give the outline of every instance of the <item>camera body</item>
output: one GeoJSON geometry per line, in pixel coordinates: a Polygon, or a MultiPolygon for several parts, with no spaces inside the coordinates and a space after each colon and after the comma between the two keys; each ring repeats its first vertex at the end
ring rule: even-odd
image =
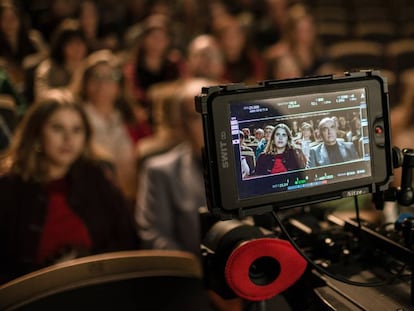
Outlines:
{"type": "MultiPolygon", "coordinates": [[[[196,110],[202,115],[205,147],[203,152],[208,210],[224,219],[259,214],[283,209],[369,193],[380,193],[388,189],[393,174],[389,116],[388,89],[386,79],[382,77],[379,71],[363,71],[344,74],[340,76],[332,75],[260,82],[256,85],[232,84],[207,87],[195,98],[196,110]],[[293,122],[313,124],[313,128],[318,129],[318,122],[327,117],[342,117],[349,121],[353,118],[359,119],[358,137],[354,142],[358,155],[357,159],[339,161],[332,164],[309,166],[309,160],[306,167],[261,175],[254,173],[248,176],[242,175],[244,158],[240,133],[243,128],[256,129],[270,125],[275,126],[280,123],[285,123],[291,129],[293,122]]],[[[324,143],[322,139],[313,143],[313,148],[324,143]]]]}

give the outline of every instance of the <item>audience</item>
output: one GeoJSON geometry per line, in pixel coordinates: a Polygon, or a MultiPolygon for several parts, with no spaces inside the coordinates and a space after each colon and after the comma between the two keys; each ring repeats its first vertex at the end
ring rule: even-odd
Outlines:
{"type": "Polygon", "coordinates": [[[48,44],[44,40],[41,33],[37,30],[29,26],[22,12],[14,5],[12,1],[2,1],[0,4],[0,67],[4,68],[17,91],[24,96],[29,96],[26,101],[32,100],[29,82],[31,78],[30,71],[34,67],[43,59],[47,56],[48,44]]]}
{"type": "MultiPolygon", "coordinates": [[[[153,129],[153,133],[143,138],[136,143],[135,150],[135,157],[137,165],[137,175],[140,176],[146,160],[156,155],[164,153],[181,143],[186,135],[183,131],[181,124],[182,124],[182,117],[180,113],[179,104],[176,99],[177,95],[177,89],[181,89],[182,81],[179,80],[172,82],[159,83],[150,88],[148,95],[149,98],[153,104],[153,118],[154,122],[153,129]]],[[[137,192],[137,197],[139,197],[139,190],[137,192]]],[[[141,188],[138,185],[138,190],[141,188]]],[[[139,177],[137,181],[139,183],[139,177]]]]}
{"type": "Polygon", "coordinates": [[[254,26],[256,35],[255,38],[255,42],[260,49],[264,50],[270,46],[277,43],[282,39],[283,35],[287,30],[286,29],[288,20],[288,16],[289,0],[264,0],[262,4],[263,10],[263,14],[255,24],[254,26]]]}
{"type": "Polygon", "coordinates": [[[255,152],[256,158],[264,151],[268,142],[269,141],[274,128],[274,126],[270,125],[266,125],[264,128],[264,137],[259,141],[255,152]]]}
{"type": "Polygon", "coordinates": [[[215,34],[224,53],[225,61],[225,69],[224,76],[225,80],[235,82],[244,82],[248,84],[252,84],[265,78],[265,69],[263,59],[250,40],[248,30],[237,18],[231,17],[233,18],[226,18],[218,27],[215,34]]]}
{"type": "Polygon", "coordinates": [[[278,80],[294,78],[302,77],[303,73],[296,59],[292,54],[287,52],[278,56],[273,57],[266,62],[268,66],[267,69],[267,79],[278,80]]]}
{"type": "MultiPolygon", "coordinates": [[[[347,132],[341,129],[340,128],[339,118],[335,116],[334,115],[333,119],[335,123],[337,131],[337,138],[338,138],[345,141],[350,141],[350,135],[352,138],[352,132],[347,132]]],[[[360,132],[360,123],[356,123],[356,120],[355,122],[353,118],[351,121],[351,123],[355,123],[354,126],[354,131],[356,131],[360,132]]],[[[357,117],[358,119],[359,121],[359,117],[357,117]]]]}
{"type": "Polygon", "coordinates": [[[310,148],[314,146],[315,145],[314,130],[312,126],[308,123],[307,122],[303,122],[301,126],[301,138],[298,139],[294,142],[296,146],[300,147],[305,156],[308,161],[309,158],[310,148]]]}
{"type": "Polygon", "coordinates": [[[118,58],[110,50],[100,50],[89,55],[85,62],[85,67],[80,84],[79,95],[82,101],[94,132],[93,141],[97,144],[112,158],[118,183],[124,194],[131,202],[134,202],[136,189],[136,166],[134,154],[134,143],[133,139],[129,133],[127,123],[120,109],[122,102],[121,72],[118,58]]]}
{"type": "Polygon", "coordinates": [[[44,1],[31,1],[31,6],[35,9],[36,13],[36,17],[33,19],[33,23],[40,31],[48,42],[50,42],[54,32],[62,22],[64,20],[69,18],[73,18],[79,8],[80,0],[49,0],[44,3],[44,1]]]}
{"type": "Polygon", "coordinates": [[[136,213],[136,220],[138,224],[138,233],[144,248],[159,249],[176,249],[189,251],[200,256],[200,241],[199,208],[206,206],[206,202],[202,170],[201,151],[203,144],[203,137],[201,115],[195,111],[194,96],[198,94],[203,86],[207,86],[212,83],[204,79],[189,79],[176,89],[177,108],[182,116],[180,126],[185,135],[183,142],[167,152],[149,159],[145,163],[140,176],[136,213]]]}
{"type": "Polygon", "coordinates": [[[99,2],[92,0],[82,0],[79,5],[79,9],[77,13],[77,17],[79,20],[82,31],[84,35],[90,52],[96,51],[102,49],[110,49],[114,51],[118,49],[120,44],[117,34],[108,30],[104,29],[100,19],[100,13],[98,4],[99,2]]]}
{"type": "Polygon", "coordinates": [[[6,155],[1,158],[0,189],[0,240],[2,247],[0,254],[0,284],[24,274],[57,262],[87,255],[120,250],[135,249],[139,246],[135,232],[133,218],[120,191],[114,186],[106,176],[104,162],[95,151],[92,144],[92,131],[85,113],[81,106],[75,102],[70,94],[59,91],[51,91],[38,102],[31,106],[18,128],[11,146],[6,155]]]}
{"type": "Polygon", "coordinates": [[[51,89],[58,88],[65,88],[70,86],[74,81],[76,74],[76,70],[82,66],[82,64],[88,53],[88,48],[86,40],[77,20],[69,19],[65,19],[58,27],[54,33],[51,41],[49,57],[41,62],[35,70],[34,77],[34,95],[36,99],[41,98],[45,92],[51,89]]]}
{"type": "Polygon", "coordinates": [[[348,141],[349,141],[353,142],[357,151],[360,156],[362,156],[363,137],[362,133],[361,120],[359,115],[356,115],[351,119],[350,124],[350,128],[348,141]]]}
{"type": "Polygon", "coordinates": [[[27,100],[22,94],[18,92],[7,73],[6,70],[0,67],[0,154],[9,144],[13,138],[13,133],[16,126],[22,117],[25,113],[27,108],[27,100]]]}
{"type": "Polygon", "coordinates": [[[190,77],[197,77],[210,79],[218,81],[223,81],[224,77],[225,64],[224,61],[224,54],[215,37],[208,34],[203,34],[196,37],[189,43],[186,62],[186,75],[190,77]]]}
{"type": "Polygon", "coordinates": [[[124,67],[125,85],[125,90],[126,96],[131,97],[141,102],[151,110],[150,104],[147,97],[147,91],[153,85],[161,82],[172,81],[180,77],[182,68],[182,59],[175,54],[173,50],[173,38],[171,22],[167,16],[155,14],[148,17],[142,22],[139,36],[136,39],[135,47],[131,51],[131,57],[127,59],[124,67]]]}
{"type": "Polygon", "coordinates": [[[282,56],[289,52],[295,59],[303,76],[325,73],[324,72],[329,69],[324,67],[330,65],[324,52],[323,47],[319,42],[316,32],[316,27],[314,19],[307,8],[302,4],[299,3],[290,7],[288,11],[288,19],[285,31],[281,40],[268,48],[265,52],[264,55],[267,60],[271,60],[282,56]]]}
{"type": "Polygon", "coordinates": [[[340,116],[338,119],[338,130],[345,131],[343,132],[348,133],[350,130],[349,126],[349,122],[347,120],[344,116],[340,116]]]}
{"type": "Polygon", "coordinates": [[[257,145],[264,137],[264,130],[262,128],[258,128],[254,130],[254,138],[253,143],[257,145]]]}
{"type": "MultiPolygon", "coordinates": [[[[205,205],[198,150],[201,144],[199,115],[195,116],[193,96],[213,80],[219,84],[236,82],[255,83],[264,79],[282,79],[337,72],[330,65],[325,47],[320,44],[314,17],[304,2],[287,0],[239,1],[216,0],[212,1],[133,1],[53,0],[48,3],[2,0],[0,6],[0,66],[14,88],[20,116],[24,116],[26,107],[44,101],[51,92],[70,92],[81,101],[92,129],[83,148],[88,149],[90,141],[105,159],[105,175],[112,183],[107,195],[117,197],[116,209],[126,201],[130,206],[136,206],[137,232],[143,238],[145,247],[184,249],[197,253],[198,234],[189,236],[188,231],[198,232],[196,214],[198,207],[205,205]],[[178,170],[181,161],[186,168],[178,170]],[[194,228],[182,231],[183,226],[194,228]]],[[[21,135],[21,128],[14,136],[0,137],[2,148],[11,143],[7,159],[0,164],[12,163],[1,182],[1,188],[22,184],[33,193],[41,190],[44,197],[49,195],[49,180],[38,180],[37,171],[32,174],[33,165],[43,165],[44,161],[35,162],[46,152],[38,147],[37,141],[25,141],[28,134],[21,135]],[[32,149],[29,155],[18,155],[16,149],[27,145],[32,149]],[[27,161],[28,166],[23,169],[20,161],[27,161]]],[[[15,261],[6,279],[47,264],[50,260],[37,261],[37,248],[40,244],[39,231],[26,243],[23,233],[12,240],[10,219],[3,217],[5,197],[0,199],[2,240],[4,245],[13,241],[15,245],[0,255],[3,266],[15,261]],[[29,250],[33,261],[27,265],[20,262],[29,250]]],[[[245,127],[256,137],[247,136],[248,149],[241,157],[246,179],[265,166],[260,158],[275,158],[271,153],[278,153],[271,135],[276,135],[275,125],[265,120],[256,127],[245,127]]],[[[302,128],[293,127],[293,120],[288,120],[289,128],[278,127],[279,132],[285,131],[289,142],[282,153],[302,153],[308,158],[312,145],[324,146],[325,130],[318,128],[317,117],[298,121],[302,128]],[[289,133],[293,131],[299,134],[290,140],[289,133]]],[[[412,129],[412,91],[408,90],[392,114],[393,144],[402,148],[411,146],[409,139],[412,129]]],[[[337,131],[346,144],[354,142],[358,148],[361,128],[359,119],[338,115],[337,131]]],[[[83,153],[67,171],[67,193],[72,192],[72,179],[82,178],[77,169],[84,162],[83,153]]],[[[111,210],[97,220],[100,226],[108,225],[102,239],[110,239],[106,233],[112,228],[111,210]]],[[[89,229],[89,219],[80,214],[75,226],[89,229]]],[[[88,196],[99,202],[92,187],[90,193],[78,192],[83,201],[88,196]]],[[[92,244],[86,244],[83,235],[82,245],[93,247],[95,231],[91,232],[92,244]]],[[[100,245],[92,253],[110,249],[100,245]]],[[[49,119],[45,117],[41,126],[46,127],[49,119]]],[[[22,127],[33,127],[24,121],[22,127]]],[[[26,204],[41,204],[35,200],[26,204]]],[[[41,213],[47,214],[45,205],[41,213]]]]}
{"type": "MultiPolygon", "coordinates": [[[[392,140],[392,145],[397,147],[401,150],[405,148],[414,149],[413,132],[414,134],[414,122],[413,124],[414,116],[414,79],[408,82],[404,89],[403,95],[400,104],[395,107],[391,110],[392,140]]],[[[402,168],[399,168],[394,171],[395,176],[393,184],[398,187],[401,186],[402,168]]]]}
{"type": "Polygon", "coordinates": [[[249,137],[250,139],[250,134],[249,136],[250,131],[248,128],[244,128],[239,132],[240,142],[240,153],[242,162],[243,176],[244,178],[253,174],[255,170],[256,162],[254,150],[250,147],[248,145],[250,142],[249,137]],[[246,135],[247,131],[248,129],[248,134],[246,135]],[[247,163],[247,166],[243,165],[247,163]]]}

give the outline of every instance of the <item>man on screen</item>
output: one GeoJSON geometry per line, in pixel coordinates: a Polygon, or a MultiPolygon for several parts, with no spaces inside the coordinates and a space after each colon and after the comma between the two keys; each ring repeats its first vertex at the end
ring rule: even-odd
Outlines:
{"type": "Polygon", "coordinates": [[[310,149],[308,164],[307,166],[311,168],[314,167],[349,161],[354,160],[359,158],[357,151],[353,143],[337,139],[337,126],[334,118],[326,117],[320,121],[318,128],[323,142],[310,149]]]}

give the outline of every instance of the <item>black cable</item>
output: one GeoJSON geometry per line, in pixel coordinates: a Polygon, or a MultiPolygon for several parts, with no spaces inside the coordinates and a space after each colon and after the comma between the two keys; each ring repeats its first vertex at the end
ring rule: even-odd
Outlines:
{"type": "Polygon", "coordinates": [[[358,197],[356,196],[354,196],[354,200],[356,215],[356,219],[358,226],[359,231],[361,229],[361,225],[360,212],[358,201],[358,197]]]}
{"type": "Polygon", "coordinates": [[[392,283],[396,278],[398,274],[386,281],[374,282],[361,282],[353,281],[338,275],[335,275],[318,265],[314,263],[312,259],[307,256],[300,248],[292,238],[283,224],[276,212],[274,211],[271,212],[276,222],[284,234],[295,249],[306,261],[320,273],[340,282],[345,283],[351,285],[365,287],[378,287],[388,285],[392,283]]]}

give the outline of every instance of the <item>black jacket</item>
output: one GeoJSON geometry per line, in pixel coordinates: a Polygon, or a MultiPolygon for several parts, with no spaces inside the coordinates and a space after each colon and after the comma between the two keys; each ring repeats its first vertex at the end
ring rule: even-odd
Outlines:
{"type": "MultiPolygon", "coordinates": [[[[127,207],[126,203],[119,190],[112,185],[99,166],[89,162],[84,162],[76,165],[67,175],[68,191],[68,205],[84,222],[90,234],[92,242],[92,248],[89,253],[84,255],[138,248],[138,240],[131,211],[127,207]]],[[[23,181],[19,176],[9,174],[0,178],[0,283],[40,268],[35,261],[47,211],[47,195],[41,184],[23,181]]]]}

